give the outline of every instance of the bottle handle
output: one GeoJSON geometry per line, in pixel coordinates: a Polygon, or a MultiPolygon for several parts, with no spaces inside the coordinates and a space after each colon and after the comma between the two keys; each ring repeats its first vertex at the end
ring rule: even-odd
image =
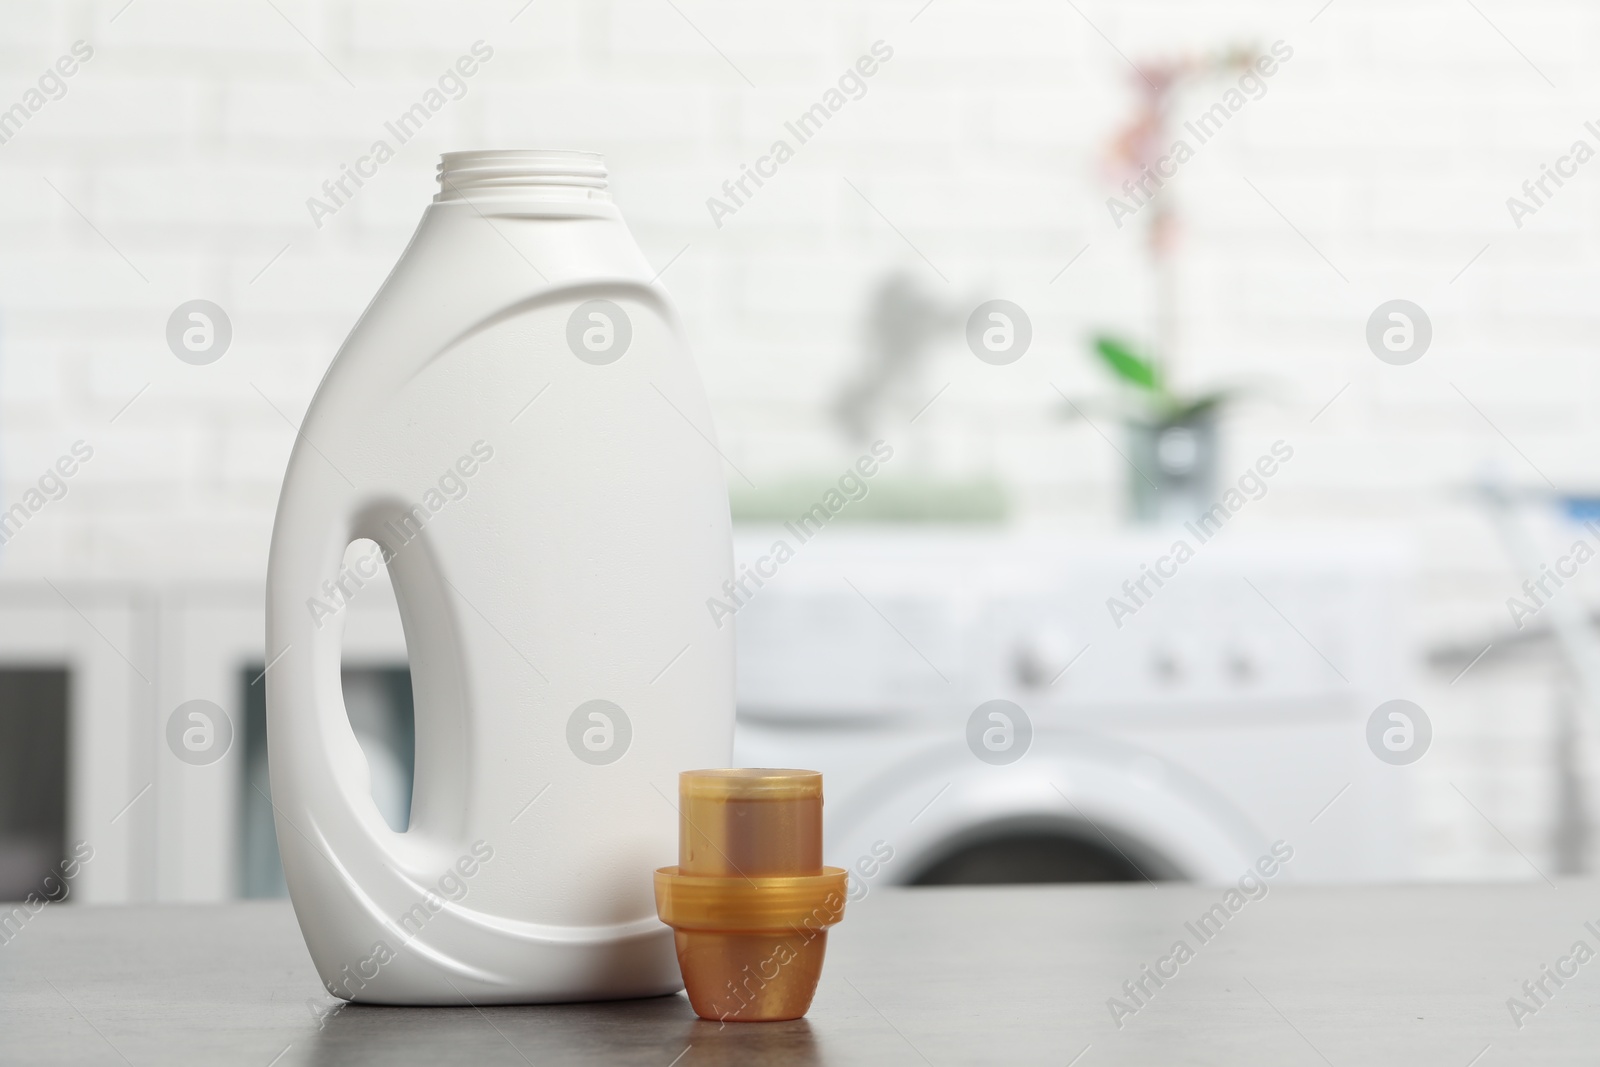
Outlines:
{"type": "Polygon", "coordinates": [[[342,600],[329,595],[338,589],[346,548],[359,534],[360,501],[356,491],[321,453],[303,448],[304,439],[294,449],[276,517],[268,566],[266,704],[270,780],[281,856],[289,883],[336,874],[347,884],[377,876],[383,868],[406,870],[400,836],[389,828],[371,797],[371,770],[351,727],[345,707],[341,678],[345,614],[342,600]]]}

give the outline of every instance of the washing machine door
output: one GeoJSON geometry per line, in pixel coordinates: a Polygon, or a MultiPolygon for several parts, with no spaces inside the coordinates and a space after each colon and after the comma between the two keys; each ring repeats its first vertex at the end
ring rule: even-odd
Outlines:
{"type": "Polygon", "coordinates": [[[827,862],[852,871],[852,893],[859,898],[871,885],[998,881],[1178,879],[1216,885],[1234,882],[1271,848],[1266,835],[1199,778],[1125,741],[1098,735],[1052,731],[1038,734],[1023,759],[1001,767],[983,764],[959,743],[937,742],[904,749],[899,757],[864,777],[858,768],[833,779],[845,789],[830,789],[826,810],[827,862]],[[1079,875],[1051,876],[1047,855],[1052,840],[1073,846],[1066,851],[1103,857],[1113,871],[1096,873],[1093,862],[1079,875]],[[1046,862],[1028,869],[1030,854],[1046,862]]]}

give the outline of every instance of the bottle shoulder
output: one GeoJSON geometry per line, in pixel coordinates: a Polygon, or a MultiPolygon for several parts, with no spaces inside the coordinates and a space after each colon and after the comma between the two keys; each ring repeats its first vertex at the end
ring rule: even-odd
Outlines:
{"type": "Polygon", "coordinates": [[[545,305],[603,298],[637,305],[647,313],[658,314],[678,331],[677,311],[620,216],[560,217],[521,214],[458,202],[431,204],[400,259],[351,332],[333,365],[381,360],[397,371],[401,364],[419,365],[464,337],[504,319],[545,305]]]}

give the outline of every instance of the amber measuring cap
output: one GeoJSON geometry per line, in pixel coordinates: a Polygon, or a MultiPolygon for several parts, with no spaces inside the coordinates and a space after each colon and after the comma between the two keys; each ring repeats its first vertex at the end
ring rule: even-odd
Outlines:
{"type": "Polygon", "coordinates": [[[679,865],[656,870],[654,882],[658,916],[674,930],[677,955],[690,1004],[701,1018],[726,1022],[788,1020],[803,1017],[811,1004],[821,972],[828,929],[842,920],[846,894],[846,871],[822,865],[822,775],[816,771],[786,769],[746,768],[685,771],[679,778],[679,865]]]}

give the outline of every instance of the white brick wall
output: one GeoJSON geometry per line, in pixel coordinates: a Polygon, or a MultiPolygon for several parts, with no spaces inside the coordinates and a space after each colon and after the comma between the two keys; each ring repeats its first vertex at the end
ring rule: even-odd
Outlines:
{"type": "MultiPolygon", "coordinates": [[[[1457,393],[1457,387],[1556,482],[1595,481],[1596,164],[1517,231],[1503,201],[1600,114],[1592,54],[1600,10],[1577,2],[1531,4],[1340,0],[1319,4],[876,0],[798,5],[700,0],[486,0],[440,3],[345,0],[215,0],[15,0],[0,7],[0,108],[81,37],[96,56],[0,153],[0,469],[8,499],[80,436],[98,450],[71,490],[0,554],[0,575],[260,580],[280,473],[298,420],[332,353],[397,256],[430,194],[438,151],[481,144],[592,147],[608,154],[615,192],[647,255],[659,265],[689,246],[665,278],[683,306],[730,455],[754,478],[835,465],[826,408],[856,354],[859,316],[873,282],[898,267],[958,307],[1000,293],[1027,307],[1036,327],[1033,353],[1003,373],[977,365],[952,337],[925,380],[955,383],[918,425],[908,468],[998,474],[1014,486],[1019,513],[1096,527],[1111,523],[1124,472],[1092,429],[1058,419],[1058,394],[1103,391],[1081,341],[1096,326],[1149,333],[1150,293],[1135,229],[1108,224],[1100,152],[1133,103],[1125,55],[1143,57],[1286,38],[1297,50],[1269,87],[1183,170],[1170,192],[1183,204],[1181,378],[1258,380],[1271,398],[1244,408],[1230,426],[1237,455],[1290,435],[1303,458],[1244,523],[1382,521],[1409,531],[1421,546],[1422,644],[1499,626],[1515,578],[1472,503],[1447,491],[1492,459],[1529,483],[1537,476],[1457,393]],[[479,37],[496,55],[355,200],[318,231],[303,202],[479,37]],[[847,107],[720,231],[703,203],[880,37],[896,54],[847,107]],[[1379,365],[1361,341],[1370,309],[1396,295],[1419,301],[1435,320],[1434,351],[1412,368],[1379,365]],[[234,320],[233,350],[212,367],[179,364],[163,345],[166,315],[193,296],[220,302],[234,320]],[[849,188],[847,178],[917,246],[915,252],[849,188]],[[1308,418],[1347,381],[1351,388],[1312,426],[1308,418]],[[1050,280],[1087,241],[1086,255],[1057,281],[1050,280]]],[[[1458,802],[1456,782],[1533,858],[1546,856],[1549,670],[1494,671],[1491,659],[1460,684],[1432,686],[1440,752],[1427,765],[1427,873],[1528,876],[1501,839],[1458,802]]],[[[1203,88],[1178,108],[1191,115],[1216,97],[1203,88]]]]}

